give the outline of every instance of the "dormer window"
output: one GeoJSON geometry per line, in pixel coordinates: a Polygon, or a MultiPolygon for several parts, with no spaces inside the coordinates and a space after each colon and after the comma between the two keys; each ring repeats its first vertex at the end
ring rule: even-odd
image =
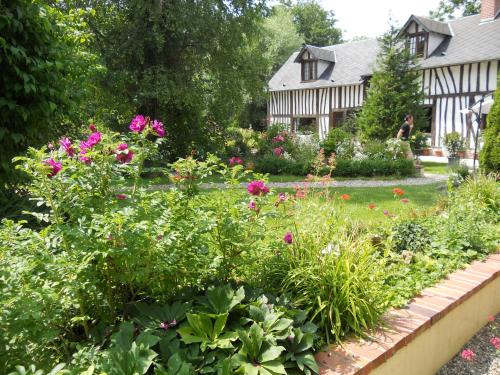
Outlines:
{"type": "Polygon", "coordinates": [[[426,43],[427,37],[427,33],[423,32],[419,32],[421,33],[410,34],[409,37],[409,43],[410,53],[418,57],[425,57],[426,43]]]}
{"type": "Polygon", "coordinates": [[[309,81],[316,80],[317,78],[317,60],[307,51],[303,54],[301,64],[301,75],[302,81],[309,81]]]}

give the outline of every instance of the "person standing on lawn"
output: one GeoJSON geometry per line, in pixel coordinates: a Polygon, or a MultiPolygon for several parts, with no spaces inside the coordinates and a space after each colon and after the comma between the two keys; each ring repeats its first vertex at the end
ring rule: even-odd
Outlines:
{"type": "Polygon", "coordinates": [[[413,160],[414,158],[409,142],[411,132],[413,128],[414,124],[414,120],[412,115],[408,113],[405,117],[405,121],[398,132],[396,138],[401,140],[404,148],[405,148],[405,153],[407,158],[413,160]]]}

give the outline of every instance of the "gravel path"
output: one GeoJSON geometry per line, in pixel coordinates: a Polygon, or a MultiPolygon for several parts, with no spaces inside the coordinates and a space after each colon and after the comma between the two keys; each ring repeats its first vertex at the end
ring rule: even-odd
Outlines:
{"type": "MultiPolygon", "coordinates": [[[[424,174],[424,177],[415,177],[393,180],[364,180],[358,179],[339,181],[334,180],[326,183],[320,182],[306,182],[302,181],[290,182],[270,182],[266,185],[270,187],[279,188],[292,188],[298,184],[316,188],[333,187],[376,187],[391,186],[414,185],[426,185],[446,181],[448,177],[447,175],[434,174],[424,174]]],[[[203,189],[216,188],[222,189],[231,187],[232,186],[222,183],[204,183],[199,186],[203,189]]],[[[162,190],[170,188],[172,185],[154,185],[148,187],[148,190],[162,190]]],[[[247,183],[241,183],[240,187],[246,187],[247,183]]]]}
{"type": "Polygon", "coordinates": [[[495,322],[490,322],[484,327],[467,343],[461,349],[450,362],[445,365],[438,371],[437,375],[500,375],[500,350],[495,349],[494,345],[489,341],[495,337],[500,337],[500,313],[495,318],[495,322]],[[463,351],[469,349],[476,355],[470,360],[463,359],[461,355],[463,351]]]}

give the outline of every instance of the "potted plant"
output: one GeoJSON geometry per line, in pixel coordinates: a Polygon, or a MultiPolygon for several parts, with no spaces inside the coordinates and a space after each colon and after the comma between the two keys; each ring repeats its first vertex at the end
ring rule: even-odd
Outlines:
{"type": "Polygon", "coordinates": [[[460,159],[458,155],[460,151],[464,151],[464,142],[459,132],[453,131],[455,132],[447,133],[443,138],[443,143],[448,153],[448,164],[451,166],[457,166],[460,159]]]}
{"type": "Polygon", "coordinates": [[[428,140],[427,136],[423,133],[419,131],[417,131],[411,136],[410,141],[410,145],[412,149],[416,156],[420,156],[424,154],[424,150],[427,149],[427,144],[428,140]]]}

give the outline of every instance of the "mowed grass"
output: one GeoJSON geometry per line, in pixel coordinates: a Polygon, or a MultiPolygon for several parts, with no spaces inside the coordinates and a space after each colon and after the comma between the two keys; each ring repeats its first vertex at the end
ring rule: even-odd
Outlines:
{"type": "MultiPolygon", "coordinates": [[[[430,184],[428,185],[409,185],[378,187],[344,187],[334,188],[308,189],[305,197],[307,204],[300,204],[303,210],[314,210],[321,206],[324,207],[329,205],[341,208],[338,212],[347,219],[367,225],[374,225],[382,221],[387,220],[394,216],[406,215],[414,211],[420,211],[432,208],[441,199],[446,196],[445,184],[430,184]],[[392,190],[397,187],[404,191],[404,195],[396,198],[392,190]],[[340,198],[346,193],[350,199],[344,200],[340,198]],[[407,203],[401,202],[403,198],[409,199],[407,203]],[[369,208],[372,203],[375,207],[369,208]],[[387,210],[387,215],[383,213],[387,210]]],[[[244,189],[231,189],[224,191],[217,189],[210,189],[203,192],[203,194],[233,194],[237,197],[252,199],[244,189]]],[[[290,188],[284,189],[272,188],[270,195],[271,201],[277,198],[278,193],[283,192],[294,195],[295,190],[290,188]]]]}
{"type": "Polygon", "coordinates": [[[448,171],[448,166],[446,163],[428,162],[422,162],[421,164],[423,165],[425,174],[426,173],[435,174],[448,174],[449,170],[448,171]]]}

